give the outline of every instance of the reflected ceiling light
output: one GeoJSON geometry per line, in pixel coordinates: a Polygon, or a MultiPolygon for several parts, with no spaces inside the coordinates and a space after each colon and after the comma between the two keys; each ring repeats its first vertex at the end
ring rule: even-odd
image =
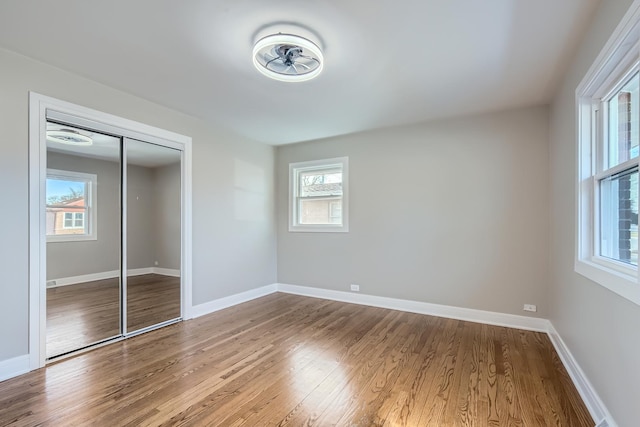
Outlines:
{"type": "Polygon", "coordinates": [[[53,142],[70,145],[83,146],[89,146],[93,144],[93,140],[91,137],[81,134],[77,131],[72,129],[62,129],[58,130],[47,130],[46,133],[48,141],[53,142]]]}
{"type": "Polygon", "coordinates": [[[266,76],[279,81],[292,82],[306,81],[317,77],[323,69],[323,55],[319,46],[307,38],[291,34],[278,33],[266,36],[257,41],[253,49],[253,63],[258,70],[266,76]]]}

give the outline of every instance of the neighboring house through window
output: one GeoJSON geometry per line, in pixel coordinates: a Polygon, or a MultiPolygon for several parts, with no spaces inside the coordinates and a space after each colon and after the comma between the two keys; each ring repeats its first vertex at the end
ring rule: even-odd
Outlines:
{"type": "Polygon", "coordinates": [[[348,157],[295,163],[290,164],[289,231],[334,232],[348,232],[348,157]]]}
{"type": "Polygon", "coordinates": [[[46,219],[47,241],[52,242],[57,242],[83,240],[96,240],[96,196],[97,178],[96,174],[90,174],[52,169],[48,169],[46,185],[46,219]]]}
{"type": "Polygon", "coordinates": [[[578,137],[578,225],[577,229],[575,271],[640,305],[640,280],[638,268],[638,236],[640,121],[640,62],[637,53],[640,49],[640,24],[635,17],[626,27],[626,31],[617,31],[577,89],[578,137]]]}

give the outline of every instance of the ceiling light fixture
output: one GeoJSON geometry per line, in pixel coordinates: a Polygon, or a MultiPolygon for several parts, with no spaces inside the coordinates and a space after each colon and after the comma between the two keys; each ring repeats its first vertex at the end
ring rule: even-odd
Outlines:
{"type": "Polygon", "coordinates": [[[93,140],[91,137],[81,134],[77,131],[72,129],[62,129],[58,130],[47,130],[46,133],[48,141],[53,142],[70,145],[83,146],[89,146],[93,144],[93,140]]]}
{"type": "Polygon", "coordinates": [[[253,63],[258,70],[266,76],[279,81],[290,82],[298,82],[310,80],[318,76],[323,68],[324,59],[320,47],[309,39],[296,35],[279,33],[267,36],[257,41],[253,50],[253,63]]]}

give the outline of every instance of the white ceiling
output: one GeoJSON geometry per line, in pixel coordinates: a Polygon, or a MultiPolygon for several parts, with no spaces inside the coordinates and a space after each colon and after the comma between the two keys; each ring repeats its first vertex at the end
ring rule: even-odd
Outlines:
{"type": "Polygon", "coordinates": [[[277,145],[414,122],[548,103],[599,0],[256,0],[109,0],[3,0],[0,4],[0,46],[40,60],[232,130],[251,139],[277,145]],[[302,83],[285,83],[269,80],[253,68],[251,54],[255,37],[266,27],[290,29],[295,26],[318,35],[325,54],[325,70],[316,80],[302,83]]]}

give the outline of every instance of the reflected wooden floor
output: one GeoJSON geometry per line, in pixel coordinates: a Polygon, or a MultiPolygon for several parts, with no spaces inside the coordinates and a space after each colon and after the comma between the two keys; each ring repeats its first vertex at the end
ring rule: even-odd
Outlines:
{"type": "MultiPolygon", "coordinates": [[[[69,352],[120,334],[120,301],[119,280],[115,278],[47,289],[47,357],[51,357],[69,352]]],[[[128,330],[133,331],[180,316],[180,283],[179,278],[154,274],[128,277],[128,330]]]]}
{"type": "Polygon", "coordinates": [[[594,426],[593,422],[545,334],[277,293],[199,318],[176,324],[55,363],[34,372],[0,383],[0,425],[77,425],[302,426],[546,426],[594,426]]]}

